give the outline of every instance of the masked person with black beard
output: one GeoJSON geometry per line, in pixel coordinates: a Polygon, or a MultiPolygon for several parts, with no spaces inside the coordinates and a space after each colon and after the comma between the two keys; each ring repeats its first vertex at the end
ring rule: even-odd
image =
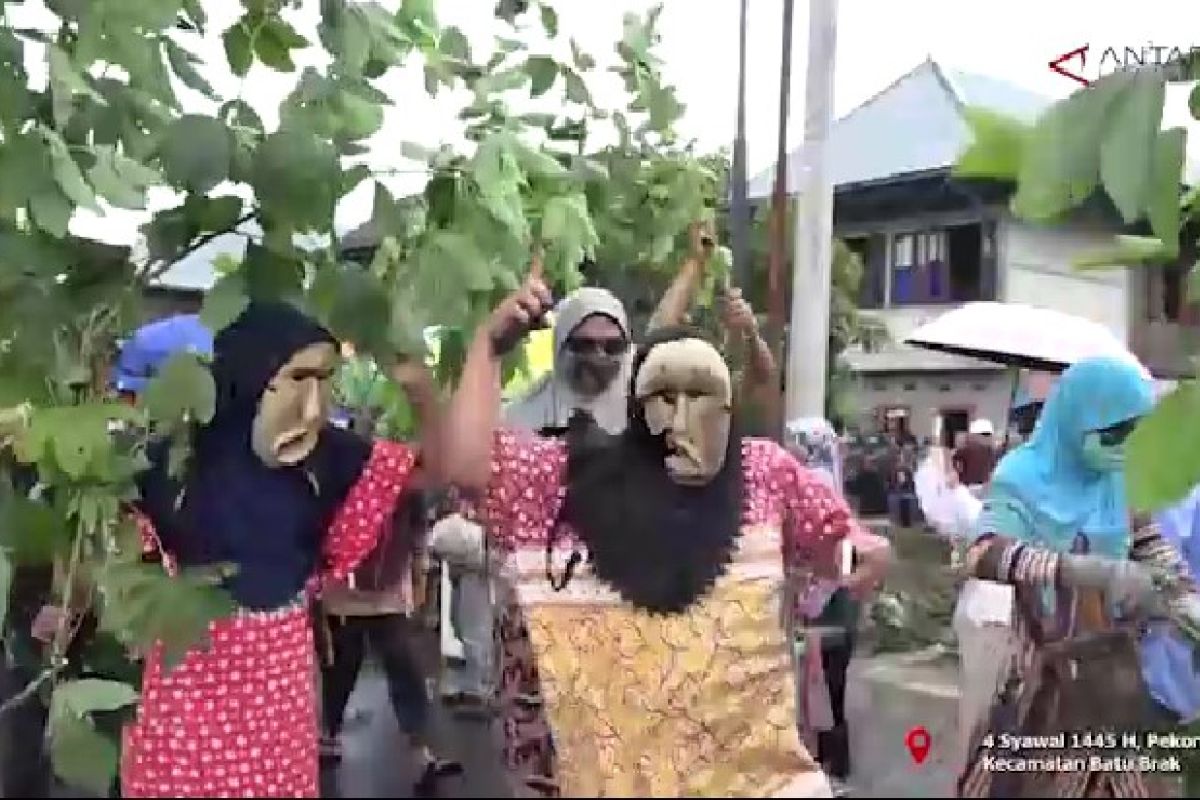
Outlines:
{"type": "MultiPolygon", "coordinates": [[[[631,362],[627,426],[620,435],[607,434],[587,413],[574,416],[563,438],[546,438],[500,429],[500,358],[548,310],[550,298],[535,269],[527,283],[497,309],[470,346],[464,373],[450,407],[443,464],[452,483],[485,491],[483,509],[491,542],[504,553],[504,573],[517,595],[529,632],[527,661],[504,669],[530,672],[541,686],[544,735],[515,743],[529,757],[539,756],[544,773],[521,789],[562,796],[830,796],[829,783],[798,738],[792,658],[782,611],[786,576],[801,564],[833,577],[840,541],[853,541],[862,566],[843,581],[860,596],[881,580],[888,560],[887,543],[861,529],[838,494],[774,442],[741,437],[731,411],[732,384],[728,367],[716,348],[688,328],[664,328],[651,333],[631,362]]],[[[528,736],[505,725],[507,738],[528,736]]]]}

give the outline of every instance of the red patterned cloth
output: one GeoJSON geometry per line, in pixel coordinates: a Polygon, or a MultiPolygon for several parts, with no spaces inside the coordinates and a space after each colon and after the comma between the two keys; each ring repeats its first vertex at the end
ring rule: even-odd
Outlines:
{"type": "MultiPolygon", "coordinates": [[[[307,603],[321,582],[344,579],[373,549],[411,474],[415,454],[400,444],[378,440],[360,478],[337,512],[324,542],[323,567],[291,606],[268,612],[242,610],[211,625],[211,648],[194,650],[170,672],[164,670],[160,645],[147,656],[137,721],[126,730],[122,768],[122,791],[124,797],[318,797],[318,721],[315,678],[317,668],[307,603]]],[[[143,521],[143,530],[153,541],[154,533],[143,521]]]]}

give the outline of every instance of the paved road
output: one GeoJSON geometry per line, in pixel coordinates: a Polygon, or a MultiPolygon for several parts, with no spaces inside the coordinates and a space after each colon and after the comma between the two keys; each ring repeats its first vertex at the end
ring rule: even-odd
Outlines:
{"type": "MultiPolygon", "coordinates": [[[[364,671],[351,702],[351,710],[366,712],[366,720],[352,722],[344,734],[344,755],[340,769],[323,775],[322,795],[326,797],[409,797],[415,777],[413,765],[407,762],[406,750],[388,701],[386,686],[381,674],[373,669],[364,671]]],[[[444,779],[439,796],[468,798],[511,797],[499,756],[498,737],[491,724],[483,721],[457,719],[438,704],[434,704],[433,737],[443,755],[460,760],[464,766],[464,776],[444,779]]],[[[432,646],[424,650],[432,656],[432,646]]]]}

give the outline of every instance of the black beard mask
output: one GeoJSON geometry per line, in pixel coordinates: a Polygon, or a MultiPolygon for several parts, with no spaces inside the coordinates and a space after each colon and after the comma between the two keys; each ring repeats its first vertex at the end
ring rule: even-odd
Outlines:
{"type": "MultiPolygon", "coordinates": [[[[723,469],[705,486],[682,486],[671,479],[664,468],[665,448],[661,437],[651,436],[643,420],[633,419],[623,435],[611,435],[600,429],[586,411],[577,411],[568,426],[568,487],[563,516],[581,538],[594,575],[613,588],[634,607],[656,614],[681,614],[708,593],[717,579],[727,571],[740,532],[743,480],[740,455],[741,439],[734,432],[723,469]]],[[[568,573],[550,578],[560,584],[570,579],[568,573]]]]}
{"type": "Polygon", "coordinates": [[[599,354],[570,355],[567,370],[568,381],[573,389],[583,395],[588,396],[598,395],[609,387],[619,374],[621,367],[621,357],[599,354]]]}

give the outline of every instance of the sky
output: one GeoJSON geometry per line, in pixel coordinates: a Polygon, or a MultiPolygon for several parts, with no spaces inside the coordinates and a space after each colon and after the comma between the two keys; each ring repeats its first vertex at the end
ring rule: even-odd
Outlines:
{"type": "MultiPolygon", "coordinates": [[[[998,2],[941,0],[839,0],[835,84],[835,117],[847,113],[929,57],[950,68],[987,75],[1056,99],[1069,95],[1078,84],[1049,70],[1048,62],[1066,52],[1088,44],[1088,62],[1077,70],[1093,78],[1106,48],[1200,48],[1200,4],[1190,0],[1009,0],[998,2]]],[[[734,134],[737,81],[739,0],[665,0],[660,26],[664,72],[687,108],[679,130],[707,150],[731,144],[734,134]]],[[[427,97],[419,68],[393,70],[376,83],[398,104],[388,111],[384,129],[373,138],[370,163],[380,169],[414,170],[417,166],[400,155],[400,142],[460,143],[461,124],[455,118],[463,98],[427,97]]],[[[748,0],[747,158],[751,175],[770,165],[776,148],[783,0],[748,0]]],[[[256,107],[270,126],[278,119],[275,109],[297,79],[256,64],[245,82],[233,77],[225,66],[218,33],[232,21],[241,3],[208,3],[211,33],[207,39],[190,43],[199,56],[215,65],[203,71],[220,94],[240,95],[256,107]]],[[[650,0],[557,0],[561,28],[604,65],[616,58],[611,49],[620,36],[624,13],[650,8],[650,0]]],[[[488,48],[492,35],[504,29],[491,15],[495,0],[440,0],[437,11],[443,24],[459,25],[475,48],[488,48]]],[[[796,0],[789,150],[802,140],[809,3],[796,0]]],[[[120,211],[99,216],[84,212],[71,223],[75,233],[130,243],[143,216],[120,211]]],[[[1189,125],[1189,156],[1200,160],[1200,125],[1188,115],[1186,88],[1169,92],[1165,125],[1189,125]]],[[[339,208],[338,229],[346,230],[370,216],[370,186],[350,195],[339,208]]],[[[44,24],[48,16],[38,0],[28,0],[23,9],[8,14],[18,24],[44,24]]],[[[318,0],[308,0],[292,19],[301,33],[315,30],[318,0]]],[[[601,105],[621,101],[616,78],[593,87],[601,105]]],[[[388,179],[395,191],[411,190],[424,183],[419,171],[388,179]]],[[[186,90],[180,93],[189,109],[208,112],[210,105],[186,90]]],[[[297,63],[320,65],[323,56],[316,50],[297,55],[297,63]]],[[[152,199],[156,205],[172,203],[165,191],[152,199]]],[[[32,74],[45,73],[44,65],[29,63],[32,74]]],[[[399,0],[381,0],[384,6],[396,7],[399,0]]]]}

